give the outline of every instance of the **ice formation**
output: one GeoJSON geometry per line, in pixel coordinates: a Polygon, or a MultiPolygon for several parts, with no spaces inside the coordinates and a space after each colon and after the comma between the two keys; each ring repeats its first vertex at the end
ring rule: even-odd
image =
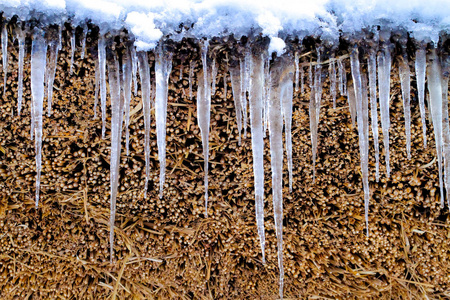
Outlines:
{"type": "Polygon", "coordinates": [[[427,147],[425,98],[429,97],[428,107],[433,125],[438,162],[441,206],[450,199],[450,134],[448,108],[449,61],[444,36],[450,32],[450,3],[431,1],[425,9],[419,4],[402,1],[396,6],[385,5],[384,1],[372,1],[368,7],[366,1],[334,0],[282,5],[265,1],[249,1],[245,8],[236,1],[190,1],[171,3],[154,3],[114,1],[100,7],[87,2],[77,3],[71,0],[40,3],[29,1],[0,1],[3,21],[1,32],[3,91],[5,95],[7,81],[9,36],[15,36],[19,45],[17,111],[21,114],[24,95],[23,89],[26,39],[31,37],[31,138],[35,140],[36,156],[36,208],[39,202],[42,149],[44,98],[50,117],[54,81],[57,70],[58,54],[62,46],[62,24],[68,21],[70,52],[69,74],[77,70],[76,55],[77,37],[81,46],[80,59],[90,54],[95,62],[94,118],[97,118],[97,102],[100,97],[102,137],[106,137],[106,119],[111,118],[111,152],[110,175],[111,185],[110,248],[113,261],[114,223],[118,186],[122,135],[125,130],[125,150],[129,154],[130,103],[132,94],[137,95],[140,86],[144,121],[145,181],[143,191],[147,194],[150,169],[150,121],[153,95],[154,101],[159,168],[159,196],[163,198],[166,162],[166,122],[170,75],[172,70],[172,52],[170,44],[188,37],[197,43],[201,53],[201,60],[190,59],[188,73],[189,99],[197,102],[197,117],[201,135],[204,159],[205,217],[208,211],[208,181],[211,98],[215,96],[218,79],[223,78],[223,97],[227,97],[228,84],[231,85],[236,117],[239,145],[247,141],[247,129],[250,128],[253,163],[256,224],[262,255],[262,262],[265,262],[264,198],[264,146],[267,129],[269,133],[273,202],[280,277],[280,297],[283,297],[284,272],[283,265],[283,156],[286,149],[288,188],[292,191],[294,165],[291,127],[294,95],[306,97],[309,90],[309,114],[313,179],[316,175],[321,104],[327,97],[322,91],[329,91],[334,109],[342,97],[346,97],[353,125],[358,131],[366,229],[369,234],[369,202],[370,198],[369,175],[369,127],[371,131],[374,150],[376,181],[382,176],[390,177],[389,145],[391,86],[392,69],[398,67],[405,120],[406,154],[411,157],[411,103],[415,98],[411,92],[411,84],[416,87],[423,130],[423,145],[427,147]],[[227,55],[222,69],[215,52],[210,49],[209,42],[216,38],[228,41],[232,35],[240,46],[227,55]],[[122,29],[126,29],[129,39],[125,50],[119,55],[113,46],[122,29]],[[91,27],[101,26],[95,50],[87,48],[87,36],[91,27]],[[380,174],[379,116],[382,133],[386,173],[380,174]],[[314,53],[309,61],[302,57],[307,46],[314,53]],[[309,36],[315,36],[314,46],[308,46],[302,41],[309,36]],[[150,66],[147,51],[153,51],[156,61],[150,66]],[[111,116],[107,116],[108,96],[111,104],[111,116]],[[267,43],[256,43],[257,38],[269,38],[267,43]],[[32,19],[34,25],[31,29],[25,22],[32,19]],[[339,38],[346,41],[339,49],[339,38]],[[409,43],[414,51],[407,51],[409,43]],[[249,41],[240,40],[244,35],[249,41]],[[152,69],[156,77],[151,79],[152,69]]]}

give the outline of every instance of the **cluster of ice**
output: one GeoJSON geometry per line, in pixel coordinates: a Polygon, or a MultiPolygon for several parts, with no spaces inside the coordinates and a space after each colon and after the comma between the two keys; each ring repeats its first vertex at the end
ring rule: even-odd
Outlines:
{"type": "MultiPolygon", "coordinates": [[[[231,84],[240,143],[250,124],[253,165],[257,230],[260,240],[262,260],[265,264],[264,193],[264,139],[269,132],[273,198],[280,276],[280,296],[283,296],[284,273],[283,268],[283,156],[286,151],[289,190],[292,191],[293,167],[291,130],[294,92],[304,93],[305,80],[309,85],[310,95],[309,111],[313,166],[317,160],[318,130],[324,83],[328,75],[330,93],[335,108],[337,95],[347,97],[352,120],[358,131],[367,234],[369,234],[369,133],[371,129],[376,163],[376,181],[380,179],[378,127],[380,119],[387,176],[390,177],[389,158],[389,130],[390,84],[393,58],[398,60],[405,120],[406,150],[409,159],[411,153],[411,93],[411,77],[415,75],[425,146],[426,142],[426,85],[429,97],[428,107],[433,125],[437,152],[442,206],[444,202],[444,186],[450,200],[450,135],[447,98],[450,61],[448,53],[437,48],[446,33],[450,33],[450,2],[434,0],[424,4],[418,1],[353,1],[349,0],[313,1],[239,1],[87,1],[39,1],[0,0],[4,20],[1,35],[3,75],[8,73],[8,37],[7,24],[14,15],[23,22],[35,18],[37,26],[30,30],[17,26],[13,33],[19,44],[18,103],[17,113],[21,113],[23,98],[23,68],[25,56],[25,37],[32,38],[31,69],[32,108],[31,138],[35,140],[36,154],[36,207],[38,207],[41,169],[44,99],[47,99],[47,113],[51,115],[52,96],[58,53],[61,48],[61,28],[65,21],[82,28],[82,60],[85,52],[88,21],[99,26],[98,52],[95,58],[95,108],[100,97],[103,138],[106,131],[108,84],[111,103],[111,196],[110,247],[113,260],[114,226],[122,137],[125,130],[125,152],[129,153],[129,131],[130,100],[140,85],[145,128],[145,195],[150,172],[150,109],[154,101],[160,174],[159,195],[163,197],[166,157],[166,123],[168,92],[173,53],[165,49],[165,39],[180,40],[185,37],[198,39],[202,68],[194,75],[195,61],[189,62],[189,99],[193,98],[193,78],[198,77],[197,98],[198,125],[201,131],[204,159],[205,215],[208,211],[208,169],[211,99],[215,94],[219,68],[209,49],[208,40],[213,37],[239,36],[268,36],[271,43],[262,49],[247,43],[238,63],[225,67],[224,90],[231,84]],[[307,36],[321,37],[322,42],[317,44],[315,62],[300,63],[301,47],[288,50],[285,42],[289,37],[301,40],[307,36]],[[133,42],[120,57],[115,54],[105,32],[128,28],[133,42]],[[415,62],[410,62],[406,50],[407,34],[416,42],[415,62]],[[350,43],[349,54],[337,57],[339,37],[345,37],[350,43]],[[155,78],[151,78],[146,50],[155,51],[155,78]],[[402,47],[400,57],[394,57],[394,42],[402,47]],[[152,79],[156,88],[152,92],[152,79]]],[[[71,32],[71,73],[75,49],[75,30],[71,32]]]]}

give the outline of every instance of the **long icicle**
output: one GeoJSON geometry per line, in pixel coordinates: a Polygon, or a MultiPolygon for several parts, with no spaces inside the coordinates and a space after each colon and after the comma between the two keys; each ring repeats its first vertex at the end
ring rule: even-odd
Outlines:
{"type": "Polygon", "coordinates": [[[251,78],[250,82],[251,86],[249,97],[250,107],[250,115],[251,135],[253,162],[254,183],[255,193],[255,201],[256,219],[262,255],[263,264],[265,264],[265,241],[264,218],[264,151],[263,128],[263,122],[262,118],[263,108],[264,71],[264,60],[262,55],[253,55],[252,58],[251,78]]]}
{"type": "Polygon", "coordinates": [[[7,74],[8,68],[8,39],[7,24],[5,20],[3,23],[1,36],[2,50],[2,62],[4,81],[3,90],[4,96],[6,93],[7,74]]]}
{"type": "Polygon", "coordinates": [[[148,187],[148,183],[150,174],[150,137],[151,115],[151,102],[150,97],[151,89],[150,74],[150,70],[148,62],[147,53],[145,52],[138,52],[137,57],[139,61],[139,74],[141,81],[142,98],[144,119],[145,135],[144,142],[145,164],[145,176],[144,195],[146,195],[148,187]]]}
{"type": "Polygon", "coordinates": [[[379,149],[378,126],[378,119],[377,96],[377,92],[376,53],[375,49],[371,49],[369,52],[368,64],[369,82],[370,95],[371,117],[371,125],[374,144],[375,155],[376,173],[376,181],[379,182],[379,149]]]}
{"type": "Polygon", "coordinates": [[[201,46],[201,50],[203,70],[202,74],[199,75],[199,81],[197,97],[197,114],[198,122],[201,133],[204,161],[204,174],[205,196],[205,216],[208,217],[208,181],[209,159],[209,140],[210,122],[211,100],[211,76],[212,76],[207,63],[208,41],[204,41],[201,46]]]}
{"type": "Polygon", "coordinates": [[[359,52],[357,46],[355,46],[350,54],[351,70],[355,95],[356,109],[357,120],[359,140],[360,155],[362,179],[363,183],[366,230],[366,235],[369,236],[368,217],[369,203],[370,195],[368,175],[368,129],[368,116],[367,97],[366,80],[362,80],[359,58],[359,52]],[[363,90],[363,83],[365,87],[363,90]]]}
{"type": "Polygon", "coordinates": [[[289,192],[292,192],[293,180],[293,169],[292,146],[292,125],[293,103],[293,96],[294,92],[293,87],[293,74],[291,73],[284,77],[284,79],[281,84],[280,91],[282,110],[282,114],[284,122],[286,151],[287,157],[289,184],[289,192]]]}
{"type": "Polygon", "coordinates": [[[75,28],[72,28],[71,36],[70,40],[71,48],[71,52],[70,69],[70,75],[74,74],[73,73],[74,57],[74,55],[76,46],[75,41],[75,28]]]}
{"type": "Polygon", "coordinates": [[[406,51],[406,42],[402,45],[403,47],[403,52],[401,58],[400,56],[399,72],[401,84],[404,113],[405,125],[406,140],[407,158],[411,160],[411,122],[410,99],[410,71],[408,59],[406,51]]]}
{"type": "Polygon", "coordinates": [[[450,210],[450,130],[449,121],[448,94],[448,90],[450,71],[450,56],[447,54],[442,54],[441,60],[442,66],[442,86],[443,126],[443,154],[444,176],[444,183],[446,191],[447,203],[450,210]]]}
{"type": "Polygon", "coordinates": [[[50,116],[51,114],[52,101],[53,91],[53,85],[55,77],[57,65],[58,57],[58,53],[60,49],[59,40],[54,38],[48,43],[49,53],[47,69],[47,77],[46,75],[47,83],[46,81],[47,89],[47,115],[50,116]]]}
{"type": "Polygon", "coordinates": [[[31,59],[31,87],[34,116],[32,122],[34,123],[36,160],[36,200],[35,205],[37,209],[39,203],[40,183],[42,164],[42,147],[43,125],[43,115],[44,89],[44,81],[46,65],[47,44],[43,36],[43,32],[36,30],[33,36],[31,59]]]}
{"type": "Polygon", "coordinates": [[[389,142],[390,117],[389,113],[390,91],[390,82],[391,62],[390,43],[386,40],[382,46],[382,48],[377,57],[378,61],[378,71],[379,93],[381,123],[383,135],[383,140],[385,152],[386,173],[388,179],[390,176],[390,165],[389,142]]]}
{"type": "Polygon", "coordinates": [[[19,63],[18,76],[18,114],[20,117],[22,107],[23,95],[23,82],[24,68],[25,46],[25,33],[19,26],[18,32],[18,36],[19,54],[18,65],[19,63]]]}
{"type": "Polygon", "coordinates": [[[121,97],[121,85],[119,63],[116,56],[114,54],[114,59],[108,60],[108,68],[111,104],[111,147],[110,170],[110,247],[110,261],[113,262],[114,256],[114,228],[116,208],[116,200],[118,192],[121,146],[122,127],[123,117],[123,97],[121,97]]]}
{"type": "Polygon", "coordinates": [[[442,173],[442,151],[443,147],[442,142],[443,142],[442,125],[443,121],[442,116],[443,116],[442,109],[442,89],[441,68],[440,64],[439,59],[436,53],[436,48],[433,48],[428,59],[429,61],[427,71],[428,83],[428,87],[430,98],[430,112],[431,112],[435,138],[437,156],[438,160],[439,181],[440,187],[441,205],[443,208],[444,204],[443,182],[442,173]]]}
{"type": "Polygon", "coordinates": [[[329,74],[330,84],[330,88],[332,99],[333,105],[333,109],[336,109],[336,94],[337,96],[336,89],[336,82],[337,78],[336,73],[335,62],[334,60],[330,62],[329,67],[329,74]]]}
{"type": "Polygon", "coordinates": [[[426,122],[425,99],[425,89],[426,67],[427,67],[426,62],[426,45],[422,45],[416,52],[415,68],[416,74],[417,89],[419,101],[420,112],[422,125],[423,137],[423,143],[425,149],[427,146],[426,122]]]}
{"type": "Polygon", "coordinates": [[[272,193],[274,212],[274,216],[277,240],[278,263],[279,271],[279,294],[280,298],[283,298],[284,277],[283,256],[283,233],[282,229],[283,213],[282,181],[283,161],[283,154],[282,133],[283,127],[280,98],[280,87],[279,85],[283,71],[282,66],[278,65],[271,69],[271,84],[269,104],[269,115],[268,120],[270,144],[272,179],[272,193]]]}
{"type": "Polygon", "coordinates": [[[166,127],[167,111],[168,89],[168,82],[172,67],[172,53],[163,50],[163,46],[161,44],[156,51],[155,72],[155,79],[156,83],[155,94],[155,111],[156,127],[158,151],[158,155],[160,166],[160,178],[159,197],[162,199],[165,180],[166,164],[166,127]]]}

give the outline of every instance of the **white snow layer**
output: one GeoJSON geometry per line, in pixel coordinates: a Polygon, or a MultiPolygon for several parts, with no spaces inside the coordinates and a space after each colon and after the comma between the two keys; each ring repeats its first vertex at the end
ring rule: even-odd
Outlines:
{"type": "Polygon", "coordinates": [[[152,50],[163,35],[169,35],[176,40],[187,36],[200,38],[204,37],[208,38],[233,34],[238,37],[252,33],[271,37],[270,50],[281,54],[285,45],[282,39],[288,35],[301,38],[308,35],[320,36],[324,39],[333,41],[339,37],[339,32],[353,34],[363,28],[380,25],[389,28],[403,28],[410,32],[415,39],[437,42],[440,31],[450,31],[450,0],[432,0],[428,1],[408,0],[391,1],[387,0],[322,0],[312,1],[302,0],[293,2],[288,0],[271,1],[267,0],[248,0],[244,1],[234,0],[173,0],[169,1],[159,0],[152,1],[138,0],[47,0],[43,1],[31,0],[0,0],[0,10],[4,12],[4,17],[9,18],[16,14],[22,21],[36,16],[42,22],[55,23],[55,18],[61,22],[69,19],[76,24],[90,20],[101,27],[102,32],[115,29],[126,28],[135,36],[137,50],[152,50]],[[183,27],[180,33],[180,23],[183,27]]]}

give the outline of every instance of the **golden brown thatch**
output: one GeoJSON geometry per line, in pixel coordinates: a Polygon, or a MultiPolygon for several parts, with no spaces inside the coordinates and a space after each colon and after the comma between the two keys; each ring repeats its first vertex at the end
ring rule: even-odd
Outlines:
{"type": "MultiPolygon", "coordinates": [[[[175,45],[174,66],[170,81],[167,126],[167,176],[163,200],[158,197],[159,170],[154,122],[151,140],[151,172],[148,197],[143,197],[144,159],[144,129],[140,95],[132,99],[130,153],[128,157],[122,150],[120,192],[117,202],[115,261],[110,265],[108,248],[109,194],[109,156],[110,138],[101,139],[101,120],[94,118],[94,68],[91,54],[81,62],[77,48],[73,75],[69,76],[70,48],[66,31],[56,75],[52,117],[44,117],[43,165],[40,209],[34,209],[34,186],[35,176],[34,143],[30,139],[30,84],[29,55],[25,68],[25,102],[22,116],[17,116],[17,46],[10,45],[10,63],[6,90],[0,102],[0,297],[4,299],[256,299],[275,299],[278,294],[278,271],[270,183],[269,146],[266,142],[266,165],[265,218],[267,245],[266,249],[267,265],[262,264],[255,219],[250,132],[240,147],[237,142],[237,130],[230,85],[224,101],[223,76],[218,77],[218,89],[212,103],[210,146],[210,217],[204,218],[202,155],[200,132],[196,121],[196,104],[189,99],[188,78],[190,60],[197,59],[197,68],[201,67],[197,49],[187,41],[175,45]]],[[[386,179],[383,163],[381,180],[376,184],[372,143],[370,150],[370,185],[372,194],[370,208],[370,237],[365,236],[364,211],[357,132],[352,126],[346,98],[340,97],[333,111],[326,81],[319,130],[319,147],[316,183],[312,182],[311,150],[308,112],[309,88],[304,95],[295,94],[293,123],[294,163],[294,192],[284,189],[284,246],[286,281],[284,294],[286,298],[450,298],[450,226],[447,210],[439,208],[437,173],[432,128],[428,128],[429,148],[423,149],[420,117],[416,101],[412,101],[412,160],[406,160],[403,116],[398,75],[393,72],[391,115],[391,179],[386,179]]],[[[95,49],[95,38],[88,37],[88,49],[95,49]]],[[[223,74],[226,65],[220,60],[219,74],[223,74]]]]}

